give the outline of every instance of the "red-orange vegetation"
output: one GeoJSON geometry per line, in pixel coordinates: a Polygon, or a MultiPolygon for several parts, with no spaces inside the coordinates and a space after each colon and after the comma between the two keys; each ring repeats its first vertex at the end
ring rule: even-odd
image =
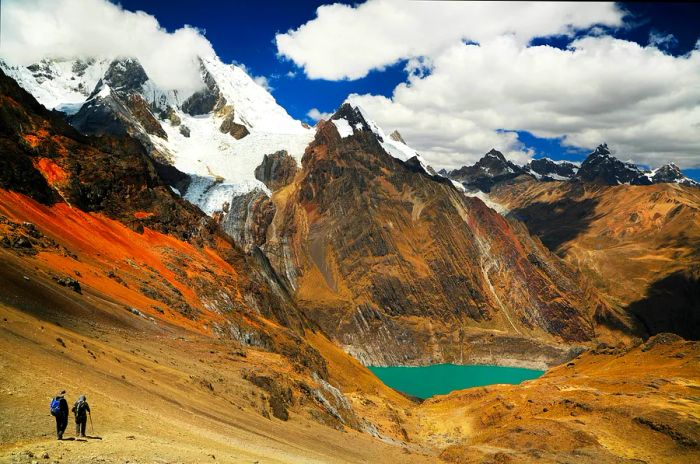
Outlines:
{"type": "Polygon", "coordinates": [[[50,185],[52,184],[64,182],[67,178],[67,173],[58,165],[52,160],[48,158],[40,158],[34,162],[34,165],[40,172],[50,185]]]}
{"type": "Polygon", "coordinates": [[[140,219],[148,218],[152,216],[155,213],[149,212],[138,211],[133,214],[135,218],[140,219]]]}
{"type": "MultiPolygon", "coordinates": [[[[227,277],[236,280],[238,275],[234,268],[219,255],[215,249],[207,248],[201,250],[172,236],[166,235],[147,228],[140,234],[117,221],[98,213],[87,213],[63,203],[50,206],[43,205],[19,193],[0,190],[0,213],[17,222],[27,221],[36,225],[39,230],[78,256],[78,260],[50,250],[39,253],[37,260],[49,269],[73,276],[78,270],[81,284],[120,302],[126,306],[137,308],[145,314],[156,315],[154,307],[168,307],[164,303],[150,298],[140,290],[143,285],[150,286],[163,279],[178,290],[186,302],[201,312],[196,321],[187,318],[176,311],[169,311],[158,316],[203,333],[208,322],[221,322],[224,317],[207,309],[189,283],[183,282],[176,272],[180,262],[185,262],[193,269],[206,269],[211,271],[203,274],[205,279],[227,277]],[[124,278],[124,284],[108,276],[109,270],[124,278]],[[173,261],[172,256],[177,256],[179,260],[173,261]]],[[[186,275],[190,275],[189,269],[182,269],[186,275]]]]}

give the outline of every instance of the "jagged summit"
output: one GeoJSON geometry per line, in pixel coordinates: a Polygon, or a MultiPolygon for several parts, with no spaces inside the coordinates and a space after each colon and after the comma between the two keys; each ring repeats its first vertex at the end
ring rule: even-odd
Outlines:
{"type": "Polygon", "coordinates": [[[652,181],[655,183],[678,183],[684,185],[696,186],[700,185],[695,181],[685,176],[679,167],[672,162],[660,167],[652,172],[652,181]]]}
{"type": "Polygon", "coordinates": [[[464,166],[449,173],[448,177],[461,183],[468,189],[473,189],[475,188],[484,192],[488,192],[495,183],[513,178],[524,173],[524,169],[507,160],[501,152],[495,149],[492,149],[480,159],[472,166],[464,166]]]}
{"type": "Polygon", "coordinates": [[[449,172],[445,171],[443,175],[462,184],[469,190],[477,189],[487,193],[494,184],[526,174],[540,181],[567,181],[572,180],[609,185],[629,184],[634,185],[649,185],[657,183],[676,183],[695,187],[700,184],[685,176],[675,164],[670,163],[655,170],[644,169],[632,163],[624,162],[614,156],[606,143],[602,143],[591,152],[581,164],[562,160],[558,161],[547,158],[534,159],[521,167],[507,160],[500,151],[492,149],[473,165],[463,167],[449,172]]]}
{"type": "Polygon", "coordinates": [[[417,168],[430,175],[434,175],[434,171],[417,151],[396,138],[390,136],[388,137],[379,125],[369,117],[365,110],[351,102],[345,101],[329,120],[334,124],[339,134],[343,138],[354,135],[358,131],[368,131],[374,134],[382,147],[387,154],[404,162],[409,162],[417,168]]]}
{"type": "Polygon", "coordinates": [[[504,155],[499,151],[494,148],[493,148],[488,152],[484,155],[484,157],[478,162],[483,162],[485,157],[486,159],[490,158],[494,158],[504,163],[508,163],[504,155]]]}
{"type": "Polygon", "coordinates": [[[569,180],[575,175],[579,168],[579,165],[566,161],[555,161],[549,158],[541,158],[539,159],[534,159],[522,167],[528,172],[528,173],[539,180],[569,180]]]}
{"type": "Polygon", "coordinates": [[[611,152],[608,147],[607,143],[604,142],[599,145],[596,148],[589,156],[593,156],[596,157],[600,156],[605,157],[611,155],[611,152]]]}
{"type": "Polygon", "coordinates": [[[97,92],[101,85],[108,85],[115,90],[125,92],[140,92],[143,86],[149,79],[145,71],[138,60],[130,58],[124,58],[122,59],[116,59],[111,62],[103,77],[98,84],[95,90],[97,92]]]}
{"type": "Polygon", "coordinates": [[[190,176],[192,181],[178,184],[178,192],[210,214],[222,210],[233,195],[257,189],[267,190],[264,184],[255,178],[255,169],[263,160],[264,155],[284,150],[299,163],[306,147],[313,137],[314,131],[293,118],[278,104],[269,92],[258,84],[239,66],[224,63],[213,55],[199,61],[203,88],[196,92],[190,89],[164,90],[150,79],[139,62],[132,58],[95,57],[78,60],[45,60],[38,64],[26,67],[0,63],[1,68],[48,108],[62,110],[71,115],[70,122],[83,133],[129,135],[139,140],[158,162],[171,165],[190,176]]]}
{"type": "Polygon", "coordinates": [[[648,185],[652,183],[651,179],[637,166],[633,164],[623,162],[612,155],[606,144],[601,144],[591,153],[587,157],[582,164],[575,177],[577,179],[583,181],[609,185],[629,184],[634,185],[648,185]]]}

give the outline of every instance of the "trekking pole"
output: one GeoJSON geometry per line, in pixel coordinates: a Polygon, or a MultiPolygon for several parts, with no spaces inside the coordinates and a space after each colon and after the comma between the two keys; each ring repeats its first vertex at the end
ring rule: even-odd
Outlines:
{"type": "Polygon", "coordinates": [[[95,435],[94,434],[94,428],[91,416],[91,413],[88,414],[89,416],[91,428],[91,434],[95,435]]]}

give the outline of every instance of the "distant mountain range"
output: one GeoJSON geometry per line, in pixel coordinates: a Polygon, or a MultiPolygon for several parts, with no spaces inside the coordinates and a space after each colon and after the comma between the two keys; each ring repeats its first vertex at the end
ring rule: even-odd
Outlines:
{"type": "Polygon", "coordinates": [[[699,186],[697,182],[685,176],[675,164],[670,163],[653,170],[644,169],[634,164],[622,162],[612,155],[606,144],[600,144],[581,164],[565,161],[555,161],[548,158],[535,159],[524,165],[520,166],[506,159],[502,153],[494,149],[490,151],[474,164],[450,171],[441,170],[440,174],[462,183],[467,189],[477,189],[487,193],[496,183],[527,174],[540,181],[580,181],[596,183],[602,185],[649,185],[661,183],[674,183],[691,186],[699,186]]]}

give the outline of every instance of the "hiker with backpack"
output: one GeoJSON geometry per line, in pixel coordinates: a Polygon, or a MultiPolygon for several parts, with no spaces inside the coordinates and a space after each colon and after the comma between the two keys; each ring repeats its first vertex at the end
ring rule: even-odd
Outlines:
{"type": "Polygon", "coordinates": [[[63,435],[67,427],[69,414],[68,404],[64,397],[65,393],[64,389],[53,398],[50,404],[50,413],[55,417],[56,421],[57,439],[62,441],[63,435]]]}
{"type": "Polygon", "coordinates": [[[84,438],[85,436],[86,427],[88,416],[90,413],[90,408],[86,400],[85,395],[81,395],[74,405],[72,411],[75,416],[76,428],[76,432],[79,437],[84,438]]]}

